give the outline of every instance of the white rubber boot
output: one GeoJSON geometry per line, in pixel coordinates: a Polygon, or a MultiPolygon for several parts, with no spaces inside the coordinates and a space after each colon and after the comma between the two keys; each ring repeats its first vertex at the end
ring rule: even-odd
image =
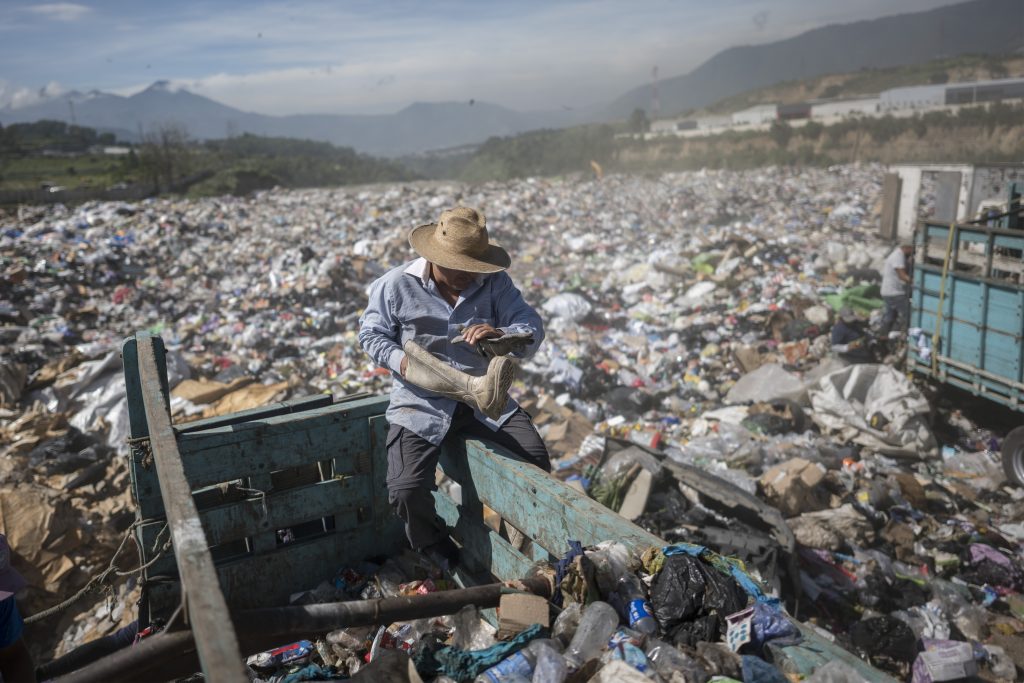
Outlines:
{"type": "Polygon", "coordinates": [[[504,356],[498,356],[491,359],[486,376],[476,377],[460,371],[435,357],[411,340],[405,343],[404,347],[408,360],[405,379],[415,385],[441,395],[470,405],[491,419],[496,420],[500,417],[508,401],[507,393],[515,377],[514,361],[504,356]]]}

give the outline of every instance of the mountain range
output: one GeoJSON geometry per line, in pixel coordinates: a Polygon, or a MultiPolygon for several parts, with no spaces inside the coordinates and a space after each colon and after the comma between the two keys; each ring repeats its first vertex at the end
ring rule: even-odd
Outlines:
{"type": "MultiPolygon", "coordinates": [[[[170,122],[184,127],[194,139],[212,139],[243,133],[320,140],[381,156],[398,156],[482,142],[489,137],[512,135],[530,130],[626,118],[635,108],[650,109],[652,91],[650,85],[638,87],[613,100],[607,107],[573,111],[521,112],[482,101],[415,103],[394,114],[377,115],[322,114],[275,116],[246,112],[159,81],[130,97],[95,91],[86,93],[72,92],[27,107],[0,109],[0,124],[52,119],[67,121],[115,133],[124,140],[138,139],[139,133],[170,122]]],[[[666,115],[708,105],[722,98],[778,82],[861,69],[905,65],[965,53],[1007,53],[1024,49],[1024,0],[975,0],[928,11],[814,29],[789,39],[763,45],[728,48],[687,74],[664,80],[659,85],[660,111],[666,115]]]]}
{"type": "MultiPolygon", "coordinates": [[[[927,11],[818,28],[785,40],[763,45],[735,47],[720,52],[686,75],[664,80],[659,85],[658,97],[662,114],[669,115],[709,105],[723,98],[783,81],[798,80],[835,73],[847,73],[869,68],[895,67],[964,54],[1006,54],[1024,49],[1024,0],[975,0],[927,11]]],[[[646,85],[631,90],[611,103],[607,116],[622,118],[638,107],[649,109],[652,99],[652,86],[646,85]]]]}

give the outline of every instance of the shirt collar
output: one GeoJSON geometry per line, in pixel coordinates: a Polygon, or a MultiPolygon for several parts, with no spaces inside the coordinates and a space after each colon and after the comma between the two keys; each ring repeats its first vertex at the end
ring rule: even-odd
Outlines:
{"type": "Polygon", "coordinates": [[[426,286],[429,280],[429,263],[425,258],[421,257],[410,262],[403,272],[418,277],[424,286],[426,286]]]}
{"type": "MultiPolygon", "coordinates": [[[[419,257],[408,264],[403,272],[414,276],[420,279],[425,288],[430,281],[430,270],[429,263],[424,257],[419,257]]],[[[478,274],[475,278],[475,285],[468,288],[466,291],[472,290],[486,278],[488,274],[478,274]]]]}

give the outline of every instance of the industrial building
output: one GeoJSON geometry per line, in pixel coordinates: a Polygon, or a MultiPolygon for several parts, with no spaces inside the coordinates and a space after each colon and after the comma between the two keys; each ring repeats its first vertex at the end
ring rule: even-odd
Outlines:
{"type": "Polygon", "coordinates": [[[733,113],[731,119],[731,124],[735,126],[750,125],[758,125],[772,122],[778,118],[778,105],[774,104],[758,105],[733,113]]]}

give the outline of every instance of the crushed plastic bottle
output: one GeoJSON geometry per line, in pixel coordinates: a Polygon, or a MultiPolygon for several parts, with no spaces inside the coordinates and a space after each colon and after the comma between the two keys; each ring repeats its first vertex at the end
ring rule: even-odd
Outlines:
{"type": "Polygon", "coordinates": [[[619,623],[619,617],[615,609],[606,602],[596,601],[587,606],[584,610],[578,627],[566,651],[565,657],[570,670],[577,670],[606,647],[609,639],[619,623]]]}
{"type": "Polygon", "coordinates": [[[532,679],[533,683],[562,683],[568,675],[568,666],[565,659],[559,650],[548,642],[557,644],[558,641],[545,641],[535,648],[536,660],[532,679]]]}
{"type": "Polygon", "coordinates": [[[579,625],[582,614],[582,608],[580,604],[574,602],[564,609],[556,618],[552,628],[552,637],[560,642],[563,649],[567,647],[571,641],[579,625]]]}

